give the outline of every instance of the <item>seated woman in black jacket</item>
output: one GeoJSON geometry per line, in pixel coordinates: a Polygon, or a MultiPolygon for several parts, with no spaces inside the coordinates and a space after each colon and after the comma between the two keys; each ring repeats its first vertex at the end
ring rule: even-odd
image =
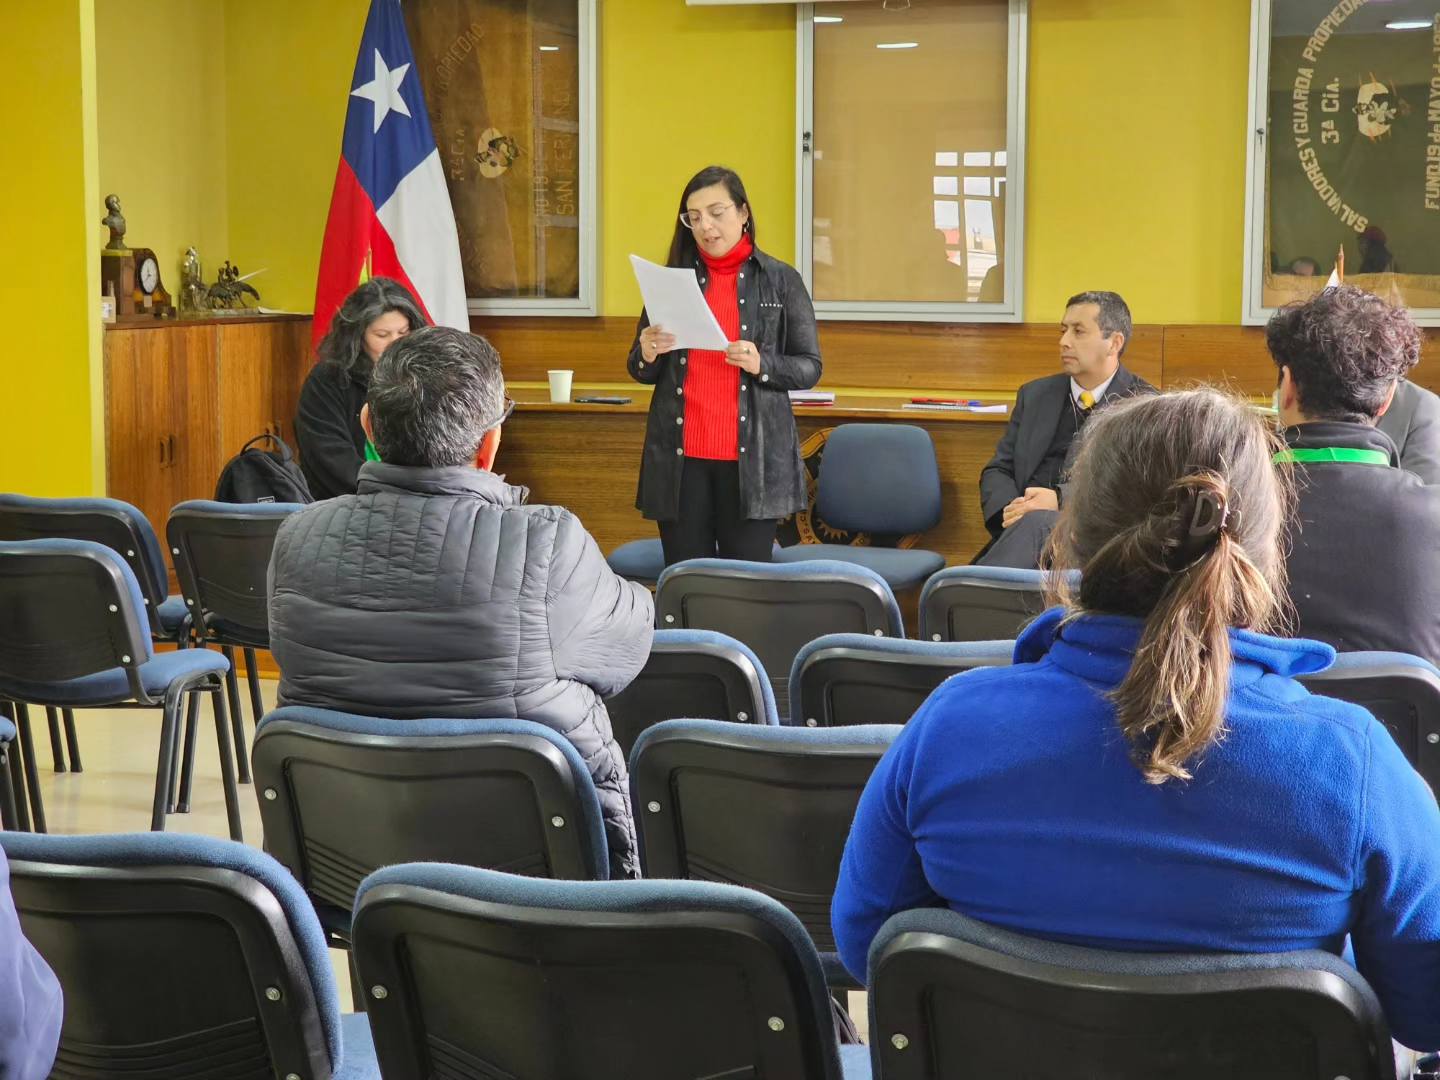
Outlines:
{"type": "Polygon", "coordinates": [[[410,291],[393,279],[378,276],[357,287],[342,304],[318,350],[320,362],[313,368],[302,389],[296,422],[301,467],[316,501],[355,492],[358,472],[364,460],[365,436],[358,418],[366,399],[372,366],[390,343],[429,323],[410,291]]]}

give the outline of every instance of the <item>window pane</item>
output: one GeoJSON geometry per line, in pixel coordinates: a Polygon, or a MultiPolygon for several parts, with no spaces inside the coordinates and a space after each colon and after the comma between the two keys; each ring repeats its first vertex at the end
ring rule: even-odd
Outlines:
{"type": "Polygon", "coordinates": [[[1267,126],[1267,187],[1262,304],[1270,308],[1311,295],[1322,287],[1344,250],[1344,280],[1412,307],[1440,308],[1440,84],[1431,84],[1440,56],[1437,0],[1392,0],[1360,7],[1347,15],[1330,0],[1274,0],[1269,55],[1269,116],[1267,126]]]}
{"type": "Polygon", "coordinates": [[[813,26],[813,288],[816,301],[883,302],[977,302],[1003,303],[1004,189],[993,183],[1005,173],[1007,124],[1008,0],[932,0],[889,12],[877,1],[815,4],[816,15],[842,15],[844,21],[813,26]],[[881,49],[877,45],[915,42],[915,48],[881,49]],[[964,192],[965,204],[937,197],[964,192]],[[939,170],[953,170],[954,176],[936,176],[939,170]]]}
{"type": "Polygon", "coordinates": [[[580,291],[580,108],[579,5],[576,0],[407,0],[404,9],[456,218],[467,294],[471,298],[575,298],[580,291]]]}

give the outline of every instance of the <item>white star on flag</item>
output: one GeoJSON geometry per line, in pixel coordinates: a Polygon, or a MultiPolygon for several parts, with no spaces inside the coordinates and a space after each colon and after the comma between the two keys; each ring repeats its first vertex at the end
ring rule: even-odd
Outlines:
{"type": "Polygon", "coordinates": [[[411,64],[406,63],[392,70],[388,69],[378,49],[374,52],[375,62],[375,73],[372,81],[352,90],[352,95],[370,100],[374,104],[373,133],[377,133],[383,121],[392,110],[407,117],[411,116],[408,106],[400,93],[400,87],[411,64]]]}

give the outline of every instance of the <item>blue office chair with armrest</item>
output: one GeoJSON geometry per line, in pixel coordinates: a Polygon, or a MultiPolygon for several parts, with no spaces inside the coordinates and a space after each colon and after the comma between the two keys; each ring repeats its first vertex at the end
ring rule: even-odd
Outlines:
{"type": "Polygon", "coordinates": [[[673,720],[644,731],[631,758],[631,791],[645,877],[720,881],[755,889],[777,900],[797,916],[819,949],[829,982],[841,989],[856,986],[835,955],[830,911],[842,857],[858,801],[875,768],[900,731],[898,726],[878,725],[813,730],[789,727],[758,727],[703,720],[673,720]]]}
{"type": "Polygon", "coordinates": [[[276,709],[262,720],[254,745],[254,769],[267,850],[292,872],[308,894],[336,946],[347,947],[356,889],[367,873],[397,862],[435,861],[487,867],[526,875],[602,879],[608,876],[608,850],[598,796],[585,762],[565,738],[544,725],[522,720],[384,719],[293,706],[276,709]]]}
{"type": "MultiPolygon", "coordinates": [[[[291,503],[240,504],[191,499],[172,508],[167,524],[167,537],[184,601],[194,614],[196,636],[203,642],[217,645],[230,664],[226,685],[240,783],[250,783],[250,768],[243,726],[235,649],[243,649],[253,722],[257,725],[264,714],[255,649],[269,647],[267,573],[276,535],[283,521],[304,506],[291,503]]],[[[194,747],[194,729],[187,726],[180,801],[187,805],[194,747]]]]}
{"type": "MultiPolygon", "coordinates": [[[[900,537],[928,531],[941,521],[941,485],[933,441],[924,427],[901,424],[849,423],[834,428],[826,440],[817,483],[816,509],[825,522],[842,530],[900,537]]],[[[778,551],[776,562],[792,563],[814,559],[829,559],[861,565],[881,575],[895,592],[916,588],[945,566],[944,556],[929,550],[865,545],[799,544],[778,551]]]]}
{"type": "Polygon", "coordinates": [[[1311,692],[1348,701],[1364,707],[1385,725],[1406,757],[1433,790],[1440,790],[1440,670],[1428,661],[1410,654],[1384,651],[1362,651],[1337,654],[1336,661],[1327,671],[1305,676],[1300,680],[1311,692]]]}
{"type": "Polygon", "coordinates": [[[10,865],[12,891],[25,933],[58,977],[64,991],[65,1013],[54,1077],[69,1080],[109,1080],[120,1077],[226,1077],[235,1080],[381,1080],[364,1014],[343,1017],[323,934],[299,886],[273,858],[240,844],[198,836],[149,834],[61,836],[0,834],[10,865]]]}
{"type": "Polygon", "coordinates": [[[668,719],[691,718],[774,725],[780,723],[771,683],[763,665],[747,645],[726,634],[705,630],[656,630],[649,658],[637,678],[624,690],[605,701],[614,736],[628,758],[637,738],[646,729],[668,719]]]}
{"type": "Polygon", "coordinates": [[[828,634],[809,643],[797,654],[790,676],[791,723],[811,727],[832,727],[865,724],[904,724],[939,685],[953,675],[976,667],[1009,665],[1013,658],[1015,641],[939,642],[894,639],[852,634],[828,634]]]}
{"type": "Polygon", "coordinates": [[[1029,1080],[1069,1080],[1074,1077],[1104,1077],[1108,1080],[1209,1080],[1222,1076],[1232,1080],[1396,1080],[1388,1027],[1372,990],[1355,970],[1332,954],[1314,951],[1264,954],[1125,953],[1049,942],[1006,931],[941,908],[901,912],[883,925],[869,950],[870,1036],[875,1074],[888,1080],[939,1080],[943,1077],[1025,1076],[1029,1080]]]}
{"type": "Polygon", "coordinates": [[[826,633],[850,631],[875,636],[904,637],[903,624],[894,593],[881,575],[867,568],[833,560],[816,560],[795,564],[760,563],[737,560],[701,559],[677,563],[662,574],[656,592],[656,615],[661,629],[709,629],[730,635],[752,648],[769,674],[780,717],[789,715],[788,674],[798,652],[811,640],[826,633]]]}
{"type": "MultiPolygon", "coordinates": [[[[182,596],[168,593],[168,577],[161,545],[148,518],[132,504],[113,498],[43,498],[0,492],[0,541],[18,541],[55,538],[93,541],[111,548],[123,557],[138,581],[150,631],[155,642],[184,644],[192,623],[182,596]]],[[[72,709],[62,710],[72,772],[83,772],[72,709]]],[[[55,710],[48,711],[55,771],[66,771],[55,710]]]]}
{"type": "Polygon", "coordinates": [[[59,708],[159,708],[162,716],[151,829],[163,830],[176,751],[180,703],[188,695],[211,693],[219,743],[221,771],[231,836],[238,841],[242,836],[223,697],[223,675],[229,664],[220,654],[190,648],[154,655],[138,582],[126,562],[109,547],[89,541],[51,539],[0,543],[0,610],[6,611],[6,626],[0,630],[0,699],[14,702],[31,815],[37,832],[46,829],[28,715],[28,704],[59,708]]]}
{"type": "Polygon", "coordinates": [[[607,563],[614,572],[624,578],[649,586],[654,586],[665,567],[663,548],[660,539],[642,539],[623,543],[607,556],[607,563]]]}
{"type": "Polygon", "coordinates": [[[386,1080],[417,1080],[438,1076],[523,1077],[527,1080],[673,1080],[678,1077],[864,1080],[871,1075],[864,1047],[837,1047],[829,1001],[815,950],[797,920],[774,900],[749,890],[694,881],[565,882],[536,880],[471,868],[411,863],[381,870],[362,883],[354,919],[356,951],[377,1052],[386,1080]],[[505,988],[477,998],[474,987],[505,988]]]}
{"type": "MultiPolygon", "coordinates": [[[[977,641],[1015,638],[1028,623],[1046,609],[1045,590],[1047,571],[977,566],[950,567],[935,574],[925,583],[920,600],[920,639],[932,641],[977,641]]],[[[1078,571],[1068,574],[1071,585],[1078,588],[1078,571]]]]}

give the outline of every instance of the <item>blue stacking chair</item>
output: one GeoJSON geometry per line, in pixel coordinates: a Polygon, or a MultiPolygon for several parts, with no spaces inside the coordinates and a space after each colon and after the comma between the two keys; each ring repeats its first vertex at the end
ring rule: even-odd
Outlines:
{"type": "Polygon", "coordinates": [[[852,634],[828,634],[808,643],[797,655],[790,674],[791,723],[814,728],[870,724],[905,724],[933,690],[951,676],[974,667],[1007,665],[1012,662],[1015,641],[939,642],[894,639],[852,634]]]}
{"type": "MultiPolygon", "coordinates": [[[[978,566],[951,567],[936,573],[925,583],[920,600],[920,639],[932,641],[973,641],[1015,639],[1026,624],[1046,609],[1044,592],[1047,575],[1046,571],[978,566]]],[[[1078,575],[1072,574],[1069,581],[1078,584],[1078,575]]]]}
{"type": "Polygon", "coordinates": [[[341,948],[348,944],[351,912],[359,883],[371,871],[398,862],[433,861],[481,866],[536,876],[603,879],[608,876],[608,850],[598,796],[584,760],[568,741],[545,725],[519,720],[381,719],[303,707],[282,707],[263,718],[254,745],[255,776],[267,850],[293,873],[310,897],[332,941],[341,948]]]}
{"type": "MultiPolygon", "coordinates": [[[[155,642],[184,644],[192,624],[182,596],[168,594],[168,578],[161,546],[150,522],[138,508],[124,501],[108,498],[51,499],[4,493],[0,495],[0,541],[18,541],[53,538],[95,541],[113,549],[125,559],[139,584],[152,637],[155,642]]],[[[83,772],[72,710],[62,710],[72,772],[83,772]]],[[[48,711],[55,772],[67,771],[61,746],[56,711],[48,711]]]]}
{"type": "Polygon", "coordinates": [[[789,715],[788,674],[797,654],[810,640],[829,632],[853,632],[875,636],[904,637],[902,618],[893,592],[882,576],[868,568],[831,560],[817,560],[796,564],[760,563],[736,560],[704,559],[679,563],[663,572],[656,591],[657,622],[661,629],[705,629],[722,632],[743,642],[753,650],[768,672],[781,718],[789,715]]]}
{"type": "MultiPolygon", "coordinates": [[[[915,425],[854,423],[837,426],[827,438],[818,476],[816,510],[826,523],[843,530],[897,537],[926,532],[941,521],[941,485],[933,442],[927,430],[915,425]]],[[[897,592],[918,587],[946,564],[943,556],[933,551],[867,545],[799,544],[778,551],[775,561],[792,563],[813,559],[827,559],[853,563],[877,572],[897,592]]]]}
{"type": "Polygon", "coordinates": [[[1406,757],[1433,790],[1440,790],[1440,670],[1428,661],[1411,654],[1383,651],[1339,653],[1331,669],[1301,679],[1311,692],[1344,700],[1363,706],[1385,725],[1406,757]]]}
{"type": "Polygon", "coordinates": [[[820,962],[803,928],[789,912],[762,894],[728,886],[686,881],[556,882],[453,866],[414,863],[382,869],[362,883],[354,920],[356,952],[377,1052],[386,1080],[420,1080],[432,1077],[522,1077],[526,1080],[651,1080],[763,1077],[814,1080],[861,1080],[871,1075],[864,1046],[838,1048],[820,962]]]}
{"type": "MultiPolygon", "coordinates": [[[[237,504],[193,499],[173,507],[167,523],[167,538],[185,604],[193,613],[196,634],[204,643],[217,645],[231,665],[225,680],[240,783],[250,782],[249,760],[243,726],[235,649],[243,649],[253,722],[258,725],[264,713],[255,649],[269,647],[267,573],[276,535],[285,518],[305,507],[297,503],[237,504]]],[[[193,724],[187,726],[181,801],[188,802],[188,784],[194,744],[193,724]]]]}
{"type": "Polygon", "coordinates": [[[1395,1080],[1395,1070],[1388,1028],[1372,990],[1355,970],[1331,953],[1312,951],[1263,954],[1126,953],[1047,942],[993,927],[940,907],[898,913],[881,928],[869,952],[870,1042],[875,1075],[890,1080],[1017,1076],[1038,1080],[1102,1077],[1112,1080],[1214,1080],[1395,1080]]]}
{"type": "Polygon", "coordinates": [[[227,1078],[234,1080],[380,1080],[365,1015],[343,1016],[324,937],[300,887],[273,858],[240,844],[198,836],[142,834],[54,836],[0,834],[10,865],[12,889],[24,932],[57,976],[64,992],[65,1012],[53,1078],[68,1080],[111,1080],[122,1077],[227,1078]]]}
{"type": "Polygon", "coordinates": [[[109,547],[89,541],[51,539],[0,543],[0,609],[6,612],[6,628],[0,632],[0,699],[14,702],[34,828],[44,832],[45,823],[28,715],[28,704],[57,708],[160,708],[162,716],[151,829],[163,830],[176,754],[180,702],[187,695],[209,692],[213,701],[227,814],[232,838],[242,839],[235,780],[222,691],[227,661],[217,653],[192,649],[154,654],[138,582],[128,564],[109,547]]]}
{"type": "Polygon", "coordinates": [[[704,720],[673,720],[643,732],[631,759],[631,791],[645,877],[719,881],[755,889],[783,904],[801,921],[821,954],[829,981],[840,988],[855,986],[835,954],[830,912],[842,856],[858,801],[874,769],[901,729],[882,725],[825,729],[744,726],[704,720]]]}
{"type": "Polygon", "coordinates": [[[618,546],[607,558],[607,563],[615,573],[627,579],[649,586],[654,586],[665,567],[663,548],[660,540],[656,538],[631,541],[618,546]]]}
{"type": "Polygon", "coordinates": [[[656,630],[647,663],[629,687],[605,701],[614,736],[628,758],[638,736],[646,729],[667,719],[693,718],[773,725],[780,723],[772,687],[763,665],[747,645],[728,635],[706,630],[656,630]]]}

